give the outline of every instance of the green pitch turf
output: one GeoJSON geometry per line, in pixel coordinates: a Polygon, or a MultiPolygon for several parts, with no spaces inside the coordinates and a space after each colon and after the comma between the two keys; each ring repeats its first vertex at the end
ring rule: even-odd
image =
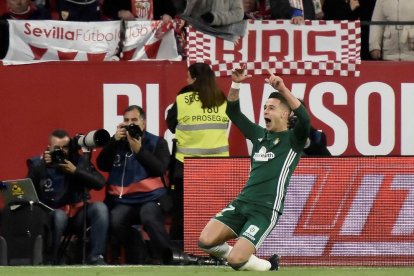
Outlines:
{"type": "Polygon", "coordinates": [[[276,275],[303,276],[343,276],[347,275],[356,276],[362,275],[367,276],[383,276],[387,275],[394,276],[410,276],[414,275],[414,267],[388,268],[373,268],[365,267],[361,268],[351,267],[283,267],[280,271],[259,272],[235,271],[228,267],[222,266],[98,266],[46,266],[28,267],[0,267],[0,276],[84,276],[131,276],[135,275],[150,276],[182,276],[193,275],[202,276],[207,275],[222,276],[220,275],[230,276],[237,275],[242,276],[261,275],[264,273],[276,273],[276,275]]]}

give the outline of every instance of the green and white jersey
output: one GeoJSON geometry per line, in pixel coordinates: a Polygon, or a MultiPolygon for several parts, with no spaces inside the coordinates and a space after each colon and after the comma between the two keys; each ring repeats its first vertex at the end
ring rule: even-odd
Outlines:
{"type": "Polygon", "coordinates": [[[291,176],[298,163],[307,139],[310,127],[310,118],[304,106],[302,105],[293,111],[298,119],[295,128],[280,132],[269,132],[264,128],[250,121],[240,110],[239,100],[234,102],[228,102],[227,109],[227,113],[232,122],[237,126],[246,138],[252,141],[253,145],[251,160],[251,169],[248,181],[237,198],[239,200],[270,208],[282,213],[284,206],[284,199],[291,176]]]}

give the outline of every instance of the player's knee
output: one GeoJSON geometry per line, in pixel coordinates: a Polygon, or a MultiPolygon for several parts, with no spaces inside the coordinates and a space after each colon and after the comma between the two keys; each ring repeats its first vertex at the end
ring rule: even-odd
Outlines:
{"type": "Polygon", "coordinates": [[[233,269],[238,270],[245,264],[246,264],[249,258],[245,256],[242,254],[238,254],[238,252],[237,252],[233,250],[233,252],[232,250],[227,258],[227,261],[228,263],[233,269]]]}
{"type": "Polygon", "coordinates": [[[205,243],[205,241],[201,239],[201,236],[198,242],[198,246],[201,250],[206,251],[208,251],[212,246],[209,244],[205,243]]]}
{"type": "Polygon", "coordinates": [[[240,270],[247,262],[248,261],[241,262],[239,263],[231,261],[228,259],[227,258],[228,265],[234,269],[235,270],[240,270]]]}
{"type": "Polygon", "coordinates": [[[214,247],[213,241],[209,236],[202,233],[201,234],[199,238],[198,244],[199,248],[203,250],[211,248],[213,245],[214,247]]]}

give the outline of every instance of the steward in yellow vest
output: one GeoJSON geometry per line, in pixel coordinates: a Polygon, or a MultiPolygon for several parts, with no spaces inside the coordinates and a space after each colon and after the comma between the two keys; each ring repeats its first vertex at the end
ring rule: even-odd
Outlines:
{"type": "Polygon", "coordinates": [[[176,154],[176,159],[184,163],[184,157],[193,157],[202,156],[206,157],[219,156],[229,156],[229,151],[227,133],[229,119],[226,113],[227,101],[219,106],[210,108],[203,108],[197,92],[188,92],[177,96],[177,118],[178,124],[176,128],[177,149],[176,154]]]}

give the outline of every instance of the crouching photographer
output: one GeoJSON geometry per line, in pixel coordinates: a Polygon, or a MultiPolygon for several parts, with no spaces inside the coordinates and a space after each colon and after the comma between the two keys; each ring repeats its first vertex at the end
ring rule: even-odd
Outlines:
{"type": "Polygon", "coordinates": [[[41,202],[54,209],[52,224],[53,238],[52,259],[53,263],[60,263],[59,249],[61,244],[61,239],[68,229],[80,238],[85,238],[86,226],[90,227],[89,240],[89,250],[87,256],[83,256],[82,261],[91,264],[105,264],[102,255],[105,251],[108,225],[108,211],[106,205],[102,202],[88,202],[90,189],[101,190],[105,184],[105,178],[94,167],[90,161],[90,151],[80,149],[88,147],[92,148],[98,146],[93,142],[103,143],[110,138],[108,133],[104,130],[91,132],[85,136],[77,136],[71,139],[67,131],[58,129],[50,133],[47,148],[42,155],[27,160],[28,168],[28,176],[33,182],[41,202]],[[105,131],[107,135],[105,140],[105,131]]]}
{"type": "Polygon", "coordinates": [[[158,263],[163,263],[162,259],[164,252],[169,251],[175,247],[165,228],[164,217],[171,207],[172,202],[168,200],[167,190],[164,181],[164,176],[169,165],[170,153],[165,139],[146,131],[146,116],[144,111],[140,106],[133,105],[124,110],[123,121],[117,127],[116,132],[109,142],[102,150],[97,159],[98,168],[103,171],[109,172],[105,200],[110,212],[110,240],[114,264],[120,262],[120,249],[125,248],[125,262],[130,264],[143,263],[148,263],[146,245],[142,238],[142,229],[149,235],[149,245],[152,255],[151,261],[158,263]],[[130,234],[134,232],[135,236],[130,234]]]}

